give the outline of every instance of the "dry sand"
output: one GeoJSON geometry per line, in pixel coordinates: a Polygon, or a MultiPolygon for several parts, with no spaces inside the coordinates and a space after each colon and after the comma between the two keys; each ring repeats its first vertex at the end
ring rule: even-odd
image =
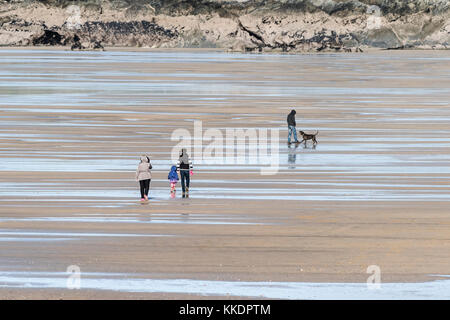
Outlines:
{"type": "MultiPolygon", "coordinates": [[[[0,97],[0,271],[65,272],[68,265],[79,265],[82,272],[141,274],[148,279],[190,279],[236,281],[366,282],[368,265],[380,265],[383,282],[419,282],[431,280],[430,275],[449,274],[450,266],[450,164],[450,108],[450,58],[448,52],[379,52],[357,55],[229,55],[218,52],[162,51],[138,52],[73,53],[64,51],[3,49],[0,53],[1,78],[0,97]],[[262,176],[255,165],[196,165],[190,199],[170,199],[167,176],[170,166],[171,132],[179,127],[193,131],[192,120],[203,120],[203,128],[280,128],[280,171],[274,176],[262,176]],[[285,118],[292,105],[296,107],[298,128],[319,132],[317,148],[289,149],[285,142],[285,118]],[[133,171],[142,152],[151,154],[154,167],[149,204],[141,205],[133,171]]],[[[199,297],[191,294],[144,293],[86,290],[0,288],[0,299],[143,298],[162,299],[199,297]]]]}

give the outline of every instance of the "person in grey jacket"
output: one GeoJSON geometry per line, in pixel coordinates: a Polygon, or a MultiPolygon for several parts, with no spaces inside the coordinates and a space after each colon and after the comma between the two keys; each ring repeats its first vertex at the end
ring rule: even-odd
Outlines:
{"type": "Polygon", "coordinates": [[[139,181],[140,187],[141,197],[141,201],[146,201],[148,200],[148,196],[151,178],[151,174],[150,169],[152,169],[152,165],[151,165],[149,157],[145,155],[141,155],[140,162],[136,171],[136,180],[139,181]]]}
{"type": "Polygon", "coordinates": [[[295,143],[299,143],[297,136],[296,127],[296,123],[295,118],[296,112],[295,110],[291,110],[291,111],[287,117],[288,131],[288,144],[292,143],[291,142],[291,136],[293,133],[294,137],[295,143]]]}

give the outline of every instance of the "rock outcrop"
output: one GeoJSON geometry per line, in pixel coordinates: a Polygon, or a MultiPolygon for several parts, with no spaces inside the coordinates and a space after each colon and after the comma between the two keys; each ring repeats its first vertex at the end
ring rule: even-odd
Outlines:
{"type": "Polygon", "coordinates": [[[291,52],[358,51],[371,47],[390,49],[418,48],[425,49],[447,49],[450,45],[450,1],[446,0],[236,0],[199,0],[195,1],[175,0],[87,0],[83,1],[53,0],[38,1],[0,0],[0,45],[18,46],[35,45],[68,45],[74,50],[101,49],[105,46],[157,47],[218,47],[238,51],[264,52],[269,51],[291,52]]]}

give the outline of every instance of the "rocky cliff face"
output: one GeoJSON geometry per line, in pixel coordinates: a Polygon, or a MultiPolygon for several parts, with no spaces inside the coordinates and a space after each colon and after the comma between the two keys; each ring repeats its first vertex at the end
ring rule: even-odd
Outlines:
{"type": "Polygon", "coordinates": [[[76,1],[64,0],[28,1],[0,0],[0,45],[68,45],[74,49],[97,48],[104,46],[177,47],[217,47],[240,51],[359,51],[367,47],[390,48],[408,48],[447,49],[450,44],[450,0],[249,0],[199,0],[195,1],[179,0],[96,0],[76,1]]]}

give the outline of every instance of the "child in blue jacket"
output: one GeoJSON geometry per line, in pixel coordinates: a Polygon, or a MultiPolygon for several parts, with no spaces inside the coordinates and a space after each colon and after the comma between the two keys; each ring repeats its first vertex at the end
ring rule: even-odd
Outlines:
{"type": "Polygon", "coordinates": [[[179,179],[177,171],[177,167],[175,166],[176,165],[172,166],[168,176],[169,182],[170,180],[171,193],[175,193],[176,189],[176,185],[179,179]]]}

